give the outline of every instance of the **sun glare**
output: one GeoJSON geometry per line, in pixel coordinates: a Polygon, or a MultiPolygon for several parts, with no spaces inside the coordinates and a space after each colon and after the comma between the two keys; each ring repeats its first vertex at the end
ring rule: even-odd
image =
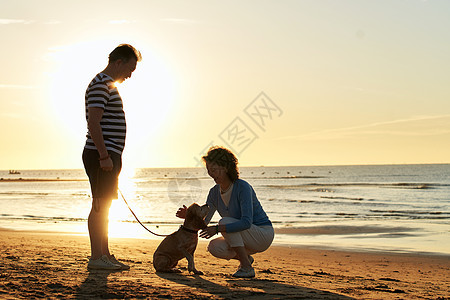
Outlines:
{"type": "MultiPolygon", "coordinates": [[[[118,199],[113,201],[110,209],[109,218],[109,235],[112,237],[139,237],[138,229],[135,223],[129,221],[134,221],[134,218],[131,213],[129,209],[125,203],[123,197],[129,202],[134,198],[135,192],[135,185],[130,174],[131,174],[135,171],[131,172],[127,170],[121,174],[119,180],[119,184],[118,199]]],[[[138,208],[133,208],[134,210],[138,210],[138,208]]]]}
{"type": "MultiPolygon", "coordinates": [[[[123,198],[131,205],[133,204],[133,200],[136,196],[136,185],[133,179],[135,174],[135,169],[131,168],[123,168],[119,178],[119,184],[118,199],[113,201],[110,209],[109,220],[109,235],[112,237],[122,238],[127,237],[142,237],[143,232],[142,232],[134,221],[134,218],[123,198]]],[[[137,206],[132,208],[135,213],[140,214],[139,208],[137,206]]]]}
{"type": "MultiPolygon", "coordinates": [[[[91,41],[77,44],[53,47],[48,49],[48,53],[44,58],[52,68],[46,73],[49,80],[49,93],[53,112],[50,117],[55,120],[48,120],[54,124],[58,124],[57,128],[61,133],[62,138],[73,141],[75,136],[82,144],[86,130],[84,95],[87,86],[94,76],[106,67],[108,54],[120,43],[108,41],[91,41]]],[[[163,123],[167,121],[167,117],[173,104],[175,91],[173,74],[163,59],[151,52],[151,47],[141,48],[136,45],[143,55],[143,60],[139,62],[136,70],[129,79],[122,83],[116,83],[123,100],[127,123],[127,151],[134,153],[144,146],[150,145],[153,140],[156,131],[160,134],[163,123]]],[[[141,162],[137,160],[130,163],[135,167],[139,167],[141,162]]]]}
{"type": "Polygon", "coordinates": [[[79,135],[84,133],[86,126],[84,118],[84,93],[88,84],[93,77],[106,66],[107,60],[107,53],[109,53],[110,43],[104,42],[88,42],[69,45],[59,46],[50,48],[48,53],[45,58],[53,68],[46,74],[50,80],[49,91],[55,118],[63,131],[79,135]]]}
{"type": "Polygon", "coordinates": [[[125,238],[135,238],[141,236],[141,233],[137,224],[133,222],[128,222],[134,220],[123,200],[119,199],[114,201],[111,206],[109,218],[109,229],[108,227],[110,237],[125,238]]]}

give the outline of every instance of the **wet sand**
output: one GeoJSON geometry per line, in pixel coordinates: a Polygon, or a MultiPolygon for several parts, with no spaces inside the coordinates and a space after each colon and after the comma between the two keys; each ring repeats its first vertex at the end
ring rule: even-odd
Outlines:
{"type": "Polygon", "coordinates": [[[237,269],[238,261],[217,260],[206,251],[207,242],[201,241],[195,255],[197,269],[203,271],[204,275],[193,275],[188,273],[186,260],[179,261],[180,274],[156,274],[152,265],[152,255],[161,240],[110,239],[111,248],[117,257],[131,266],[131,270],[118,272],[96,271],[89,272],[86,267],[89,253],[89,237],[62,234],[0,230],[0,299],[33,298],[58,298],[81,299],[103,298],[198,299],[398,299],[450,299],[450,256],[353,252],[274,246],[264,253],[256,254],[254,266],[257,274],[255,279],[237,279],[230,276],[237,269]]]}

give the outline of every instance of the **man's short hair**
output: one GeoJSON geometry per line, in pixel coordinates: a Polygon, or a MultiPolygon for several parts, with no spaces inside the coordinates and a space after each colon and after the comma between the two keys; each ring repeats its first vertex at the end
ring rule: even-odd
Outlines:
{"type": "Polygon", "coordinates": [[[136,49],[132,46],[128,44],[121,44],[115,48],[109,55],[109,62],[113,62],[118,60],[120,59],[124,61],[125,62],[127,62],[131,59],[136,59],[136,61],[141,61],[142,59],[141,53],[136,49]]]}

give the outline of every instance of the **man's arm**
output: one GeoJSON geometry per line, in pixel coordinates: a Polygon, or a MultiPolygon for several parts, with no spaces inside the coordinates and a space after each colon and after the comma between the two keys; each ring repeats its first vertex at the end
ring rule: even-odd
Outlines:
{"type": "Polygon", "coordinates": [[[88,126],[91,137],[99,153],[101,159],[100,163],[101,168],[105,171],[111,171],[113,167],[113,163],[107,151],[104,140],[103,135],[102,129],[100,125],[100,122],[102,118],[104,110],[98,107],[88,107],[88,126]],[[107,157],[107,159],[102,159],[107,157]]]}

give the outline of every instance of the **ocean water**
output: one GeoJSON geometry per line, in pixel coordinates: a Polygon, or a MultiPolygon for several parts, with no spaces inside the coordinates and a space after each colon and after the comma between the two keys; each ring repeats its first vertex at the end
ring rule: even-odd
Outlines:
{"type": "MultiPolygon", "coordinates": [[[[276,229],[275,243],[320,248],[333,248],[345,250],[413,252],[450,254],[450,165],[446,164],[428,165],[388,165],[342,166],[241,167],[241,178],[252,184],[264,208],[276,229]]],[[[0,227],[19,230],[57,231],[72,234],[87,234],[87,217],[91,206],[90,188],[84,170],[24,170],[17,174],[11,174],[7,171],[0,171],[0,227]]],[[[120,190],[140,220],[151,230],[160,234],[168,234],[176,230],[183,220],[174,217],[178,207],[196,202],[203,205],[210,188],[215,184],[202,168],[171,168],[167,169],[149,169],[123,170],[120,179],[120,190]]],[[[110,236],[119,237],[162,239],[150,234],[137,223],[120,196],[113,203],[110,216],[110,236]]],[[[219,220],[217,213],[212,222],[219,220]]]]}

